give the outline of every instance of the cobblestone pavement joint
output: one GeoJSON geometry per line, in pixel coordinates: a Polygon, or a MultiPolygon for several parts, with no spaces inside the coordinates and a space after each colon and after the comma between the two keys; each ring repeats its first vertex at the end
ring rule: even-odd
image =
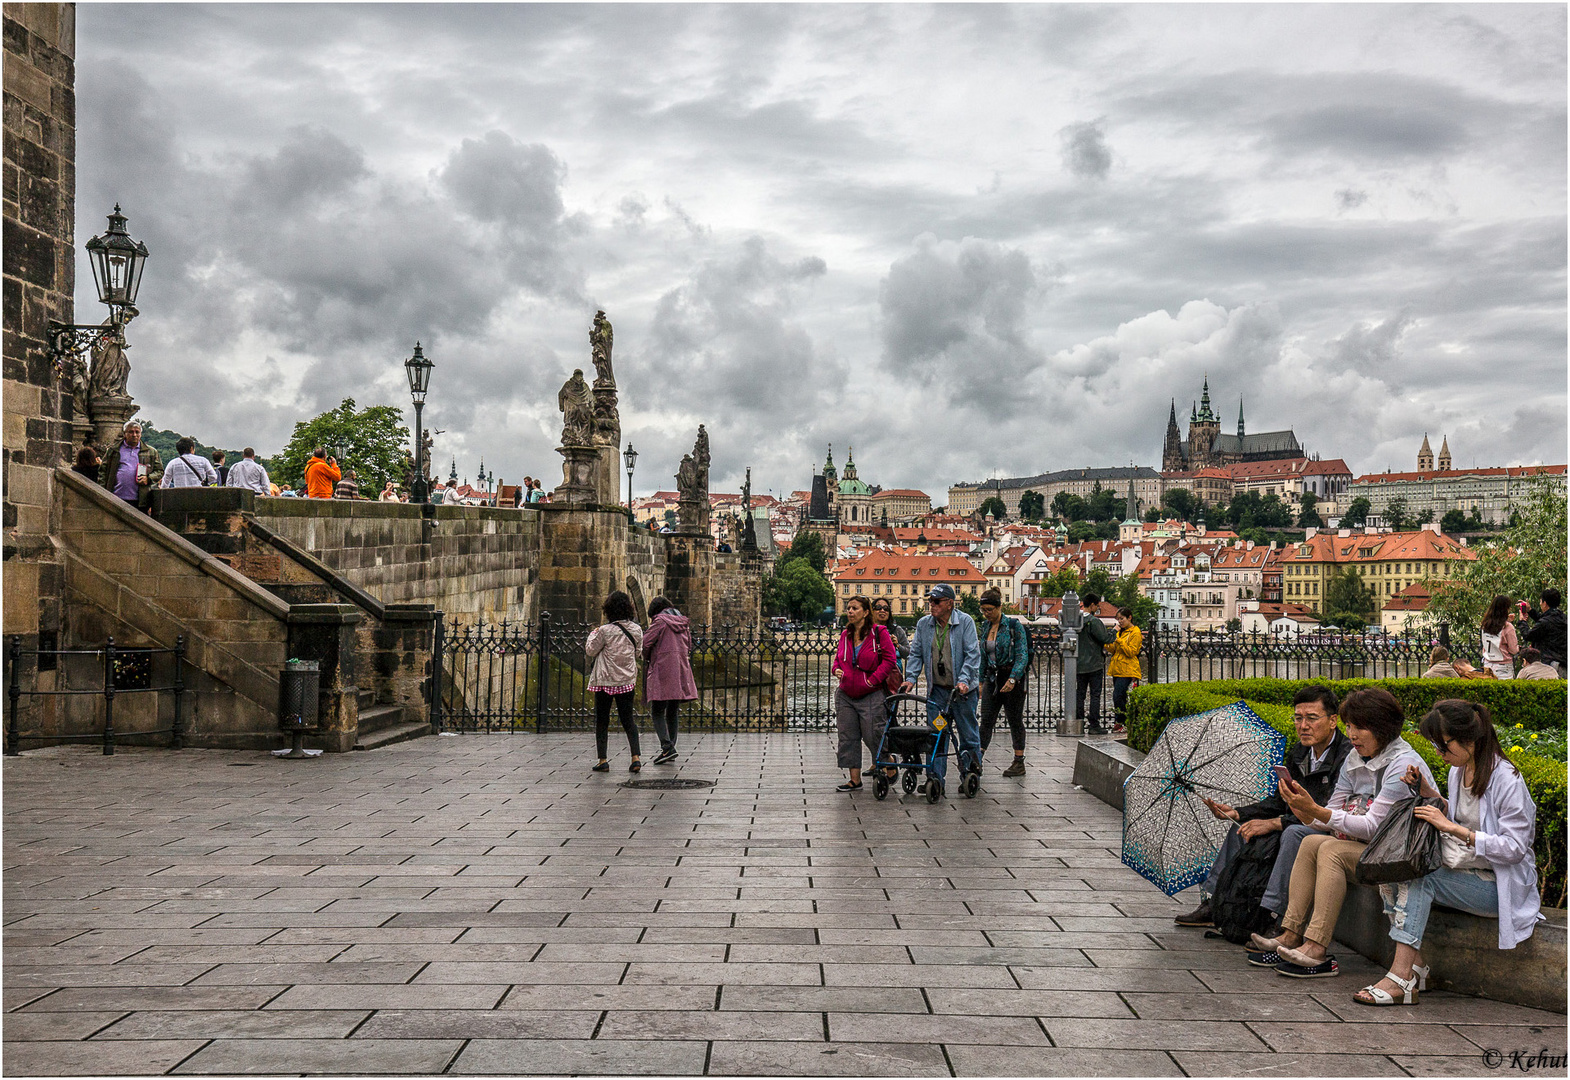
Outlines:
{"type": "Polygon", "coordinates": [[[1487,1050],[1565,1053],[1566,1017],[1478,999],[1429,993],[1418,1007],[1372,1012],[1350,995],[1381,972],[1343,949],[1340,978],[1301,983],[1246,966],[1237,948],[1171,924],[1194,897],[1167,898],[1120,863],[1120,815],[1071,784],[1074,742],[1035,735],[1024,779],[1002,778],[1006,756],[994,754],[976,800],[837,794],[831,735],[687,735],[679,762],[642,773],[717,780],[712,790],[627,790],[624,749],[608,775],[590,773],[590,735],[463,735],[296,763],[250,752],[51,748],[4,760],[4,1061],[5,1075],[277,1074],[948,1075],[1488,1075],[1487,1050]]]}

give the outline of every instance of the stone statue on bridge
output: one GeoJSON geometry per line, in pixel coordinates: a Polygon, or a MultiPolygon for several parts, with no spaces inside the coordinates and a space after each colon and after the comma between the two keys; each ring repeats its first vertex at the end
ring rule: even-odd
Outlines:
{"type": "Polygon", "coordinates": [[[603,310],[598,310],[595,315],[589,336],[592,358],[596,371],[595,388],[608,387],[614,389],[616,385],[612,365],[613,329],[603,310]]]}
{"type": "Polygon", "coordinates": [[[563,384],[558,396],[558,407],[563,412],[564,422],[561,437],[561,445],[565,447],[593,445],[595,421],[594,412],[594,400],[581,369],[575,369],[571,377],[563,384]]]}
{"type": "Polygon", "coordinates": [[[710,511],[708,486],[710,457],[708,434],[701,424],[693,451],[683,457],[676,479],[678,483],[678,514],[680,529],[685,532],[706,534],[710,532],[710,511]]]}

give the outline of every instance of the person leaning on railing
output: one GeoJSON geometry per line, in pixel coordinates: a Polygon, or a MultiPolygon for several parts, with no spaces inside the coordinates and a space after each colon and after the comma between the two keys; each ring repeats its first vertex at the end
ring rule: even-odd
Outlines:
{"type": "Polygon", "coordinates": [[[1249,955],[1256,964],[1274,951],[1279,961],[1276,973],[1301,979],[1339,975],[1337,961],[1327,950],[1360,854],[1396,802],[1412,795],[1404,777],[1412,766],[1432,785],[1428,767],[1400,734],[1405,719],[1399,702],[1386,689],[1368,688],[1352,691],[1340,705],[1340,716],[1352,746],[1328,803],[1321,807],[1299,784],[1278,782],[1280,794],[1299,821],[1318,830],[1301,842],[1293,867],[1281,933],[1273,938],[1254,934],[1251,940],[1262,953],[1249,955]]]}
{"type": "MultiPolygon", "coordinates": [[[[1530,937],[1541,916],[1534,851],[1536,807],[1523,777],[1502,751],[1490,712],[1483,705],[1456,699],[1439,700],[1419,724],[1419,731],[1450,767],[1446,807],[1420,806],[1413,813],[1440,831],[1444,865],[1432,873],[1407,882],[1379,886],[1396,951],[1386,977],[1356,993],[1353,1000],[1370,1005],[1416,1004],[1416,991],[1424,989],[1429,968],[1422,964],[1421,944],[1432,903],[1498,920],[1498,948],[1507,950],[1530,937]]],[[[1420,795],[1439,798],[1430,776],[1411,765],[1402,777],[1407,785],[1420,785],[1420,795]]]]}

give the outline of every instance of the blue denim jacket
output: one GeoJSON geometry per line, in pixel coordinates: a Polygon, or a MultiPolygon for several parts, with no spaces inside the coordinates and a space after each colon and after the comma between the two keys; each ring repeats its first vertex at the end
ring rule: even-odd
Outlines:
{"type": "MultiPolygon", "coordinates": [[[[954,664],[956,684],[964,683],[973,692],[979,686],[981,663],[981,647],[974,619],[956,607],[950,611],[948,641],[954,664]]],[[[931,661],[931,654],[936,628],[933,618],[929,613],[918,621],[906,666],[906,678],[914,684],[931,661]]]]}

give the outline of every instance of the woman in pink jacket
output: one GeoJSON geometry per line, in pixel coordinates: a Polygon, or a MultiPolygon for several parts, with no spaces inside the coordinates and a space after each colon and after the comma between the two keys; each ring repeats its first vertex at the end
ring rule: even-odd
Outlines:
{"type": "Polygon", "coordinates": [[[846,602],[847,625],[839,640],[832,671],[840,681],[834,697],[838,734],[838,766],[849,770],[849,778],[837,790],[846,792],[861,790],[861,744],[865,743],[875,756],[886,725],[885,706],[887,677],[896,670],[897,656],[894,641],[885,627],[872,621],[870,603],[866,597],[857,595],[846,602]]]}
{"type": "Polygon", "coordinates": [[[631,755],[630,772],[641,772],[640,744],[633,706],[639,656],[643,635],[630,598],[624,591],[614,591],[601,606],[605,621],[588,635],[585,645],[585,655],[593,662],[588,681],[588,688],[594,695],[598,762],[591,771],[608,772],[608,732],[610,712],[614,704],[628,740],[631,755]]]}
{"type": "Polygon", "coordinates": [[[689,620],[666,597],[658,596],[649,605],[650,626],[643,640],[642,651],[646,664],[645,699],[649,704],[654,726],[660,741],[660,751],[653,761],[655,765],[671,762],[676,758],[677,719],[680,702],[697,700],[697,692],[691,663],[692,643],[689,620]]]}

